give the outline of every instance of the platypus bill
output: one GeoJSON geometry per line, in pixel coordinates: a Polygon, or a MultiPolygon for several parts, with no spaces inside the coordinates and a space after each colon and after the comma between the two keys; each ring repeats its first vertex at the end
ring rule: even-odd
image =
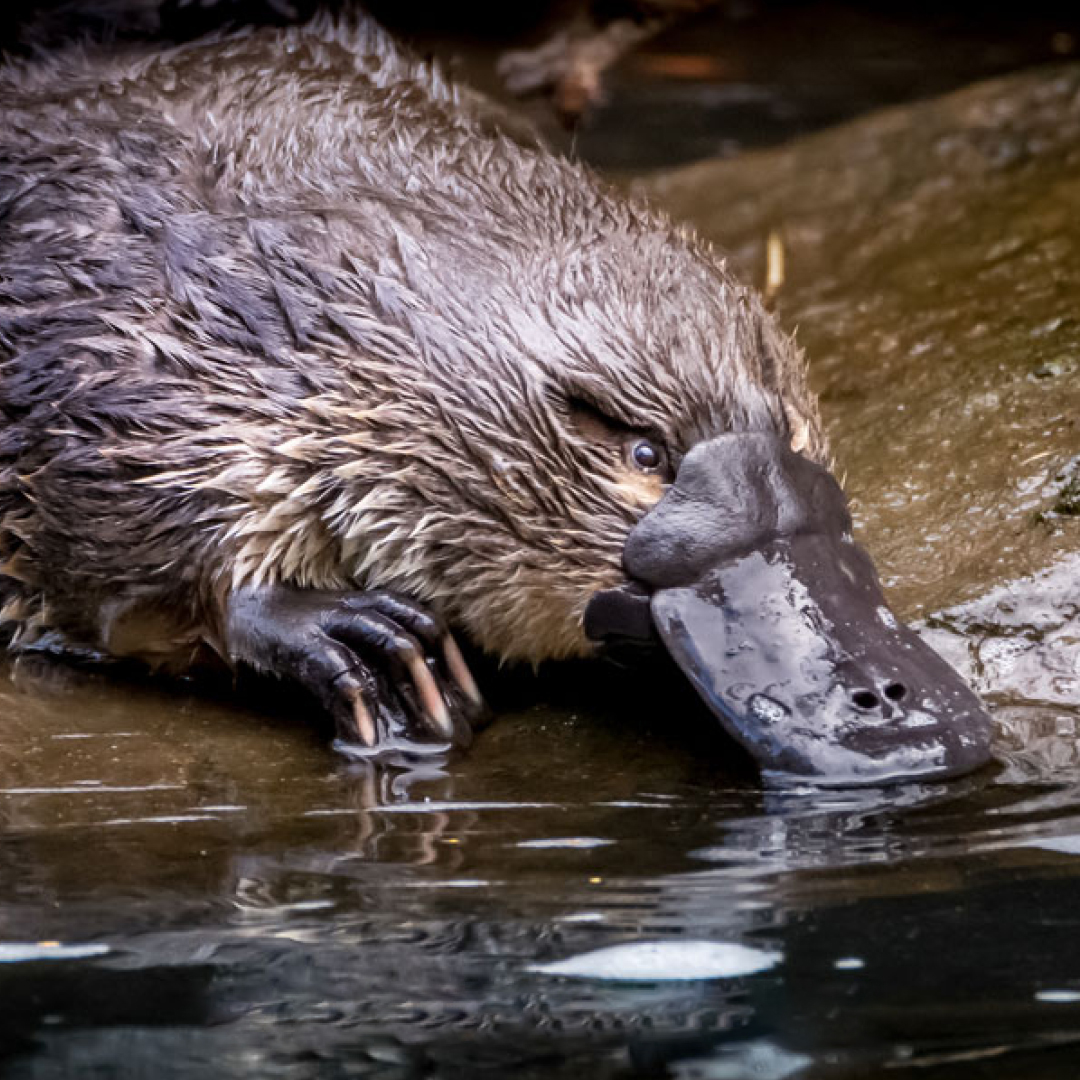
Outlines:
{"type": "Polygon", "coordinates": [[[467,741],[482,701],[447,627],[499,658],[531,661],[597,654],[605,642],[634,637],[667,649],[724,727],[771,773],[854,783],[960,773],[988,760],[990,719],[961,679],[887,610],[872,564],[855,542],[798,349],[710,248],[642,203],[611,191],[581,167],[503,136],[480,100],[461,94],[363,19],[240,34],[163,51],[134,46],[89,48],[0,71],[0,409],[0,613],[12,650],[79,648],[186,672],[213,658],[302,683],[336,720],[340,740],[354,750],[467,741]]]}

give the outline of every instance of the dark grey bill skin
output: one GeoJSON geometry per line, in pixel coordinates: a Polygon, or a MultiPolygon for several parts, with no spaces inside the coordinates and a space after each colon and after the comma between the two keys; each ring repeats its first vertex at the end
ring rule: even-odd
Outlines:
{"type": "Polygon", "coordinates": [[[695,447],[682,462],[673,486],[628,535],[623,562],[634,586],[597,595],[586,610],[586,631],[597,640],[646,637],[653,630],[727,731],[746,747],[764,772],[834,783],[875,783],[958,774],[983,766],[990,758],[991,720],[980,702],[955,671],[888,610],[870,557],[854,543],[845,497],[831,473],[798,454],[773,434],[747,433],[718,437],[695,447]]]}

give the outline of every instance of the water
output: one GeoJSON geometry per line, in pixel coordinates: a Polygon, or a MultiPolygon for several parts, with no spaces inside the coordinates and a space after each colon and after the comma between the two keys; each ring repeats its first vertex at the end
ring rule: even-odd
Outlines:
{"type": "MultiPolygon", "coordinates": [[[[1052,767],[1053,737],[1024,752],[1005,749],[1005,765],[961,782],[858,791],[763,790],[723,768],[723,754],[681,737],[678,717],[639,714],[616,701],[585,716],[556,703],[504,715],[461,759],[415,772],[372,773],[333,757],[299,714],[264,717],[232,703],[146,686],[117,685],[43,670],[19,671],[0,692],[0,1075],[14,1078],[79,1076],[678,1077],[864,1077],[869,1075],[1065,1077],[1080,1050],[1080,769],[1052,767]],[[612,959],[593,951],[630,944],[612,959]]],[[[1047,712],[1012,711],[1011,729],[1048,722],[1047,712]]],[[[1061,714],[1056,739],[1072,746],[1076,733],[1061,714]]]]}

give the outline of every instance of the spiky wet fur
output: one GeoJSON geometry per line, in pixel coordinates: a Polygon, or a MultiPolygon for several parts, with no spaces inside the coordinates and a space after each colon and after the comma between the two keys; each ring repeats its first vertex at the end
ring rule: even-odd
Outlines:
{"type": "Polygon", "coordinates": [[[646,508],[612,447],[590,441],[573,422],[566,400],[583,399],[629,425],[662,434],[675,454],[720,430],[787,430],[821,458],[825,443],[797,350],[712,251],[641,203],[614,193],[580,167],[502,136],[432,68],[407,56],[371,21],[321,19],[305,27],[255,32],[156,52],[148,46],[76,51],[0,71],[0,409],[0,522],[2,617],[16,647],[51,638],[184,667],[205,644],[220,649],[220,620],[230,589],[268,581],[311,587],[393,587],[432,605],[482,647],[502,657],[535,660],[585,653],[580,616],[591,593],[620,579],[623,538],[646,508]]]}

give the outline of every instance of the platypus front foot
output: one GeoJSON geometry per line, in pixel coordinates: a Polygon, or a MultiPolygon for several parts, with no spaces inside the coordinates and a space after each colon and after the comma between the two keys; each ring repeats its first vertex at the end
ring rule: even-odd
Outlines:
{"type": "Polygon", "coordinates": [[[310,691],[333,718],[341,741],[371,748],[399,740],[469,745],[473,725],[481,719],[486,708],[458,647],[443,622],[412,601],[388,591],[355,592],[299,589],[283,586],[268,586],[234,591],[229,600],[225,630],[230,659],[295,681],[310,691]]]}

